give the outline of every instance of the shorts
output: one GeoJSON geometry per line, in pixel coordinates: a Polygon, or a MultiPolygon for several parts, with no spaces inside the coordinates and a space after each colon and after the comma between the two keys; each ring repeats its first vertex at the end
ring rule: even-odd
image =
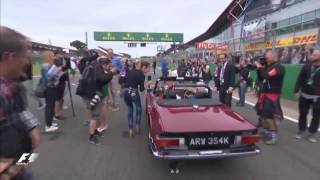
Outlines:
{"type": "Polygon", "coordinates": [[[104,102],[99,102],[92,111],[88,109],[89,105],[91,101],[91,99],[86,98],[82,98],[83,101],[87,109],[87,110],[91,112],[92,116],[93,119],[91,120],[98,120],[100,116],[101,110],[101,108],[103,104],[102,103],[104,102]]]}
{"type": "Polygon", "coordinates": [[[257,114],[258,115],[262,118],[266,119],[283,120],[283,114],[280,102],[280,97],[273,101],[269,98],[266,95],[263,99],[262,104],[261,104],[258,102],[256,106],[257,114]],[[262,107],[264,108],[261,108],[262,107]]]}
{"type": "Polygon", "coordinates": [[[74,69],[70,69],[70,73],[71,75],[75,75],[76,74],[76,70],[74,69]]]}
{"type": "Polygon", "coordinates": [[[62,100],[64,98],[64,94],[66,86],[65,83],[61,85],[60,83],[57,87],[57,101],[62,100]]]}

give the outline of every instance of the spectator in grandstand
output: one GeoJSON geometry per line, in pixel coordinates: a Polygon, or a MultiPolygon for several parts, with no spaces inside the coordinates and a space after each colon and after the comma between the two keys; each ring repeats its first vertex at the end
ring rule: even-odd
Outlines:
{"type": "Polygon", "coordinates": [[[280,56],[280,62],[284,64],[288,64],[292,62],[290,62],[290,57],[289,48],[287,47],[285,47],[282,52],[280,56]]]}
{"type": "Polygon", "coordinates": [[[291,60],[291,64],[300,64],[301,57],[301,53],[298,47],[294,48],[293,47],[291,58],[292,56],[291,60]]]}
{"type": "Polygon", "coordinates": [[[303,48],[302,53],[301,51],[302,60],[301,58],[301,63],[304,64],[308,62],[309,60],[310,55],[312,54],[314,49],[313,46],[309,45],[305,45],[303,48]]]}

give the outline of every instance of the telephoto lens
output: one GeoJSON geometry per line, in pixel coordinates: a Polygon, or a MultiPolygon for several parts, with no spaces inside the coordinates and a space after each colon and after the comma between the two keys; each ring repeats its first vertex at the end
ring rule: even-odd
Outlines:
{"type": "Polygon", "coordinates": [[[88,105],[88,109],[91,111],[92,111],[96,108],[97,104],[99,104],[100,103],[102,98],[102,94],[100,93],[96,93],[96,94],[89,103],[88,105]]]}

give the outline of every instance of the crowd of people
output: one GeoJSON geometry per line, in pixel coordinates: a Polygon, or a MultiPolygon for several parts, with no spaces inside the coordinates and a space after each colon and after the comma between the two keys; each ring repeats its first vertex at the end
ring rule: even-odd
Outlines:
{"type": "MultiPolygon", "coordinates": [[[[128,135],[132,138],[140,132],[142,112],[141,101],[139,93],[150,87],[150,81],[145,81],[145,76],[149,73],[151,66],[149,62],[143,61],[133,61],[128,59],[124,59],[114,54],[113,49],[109,49],[104,56],[95,52],[87,51],[79,61],[62,52],[58,52],[46,51],[42,53],[43,62],[41,68],[41,77],[32,95],[39,103],[39,109],[45,108],[44,113],[44,133],[55,133],[59,128],[59,122],[67,117],[61,116],[61,112],[64,106],[64,94],[66,90],[66,84],[70,81],[75,82],[75,71],[79,71],[81,76],[75,93],[80,96],[87,111],[88,136],[88,140],[91,144],[100,145],[100,139],[108,128],[108,107],[113,111],[119,111],[120,97],[121,96],[128,108],[128,135]],[[136,121],[133,120],[133,105],[136,105],[136,121]]],[[[0,41],[0,135],[0,179],[12,179],[16,180],[25,179],[32,179],[31,174],[26,170],[24,166],[15,164],[26,153],[32,153],[35,148],[40,144],[41,134],[41,129],[39,120],[28,110],[27,95],[27,89],[24,87],[23,82],[32,79],[32,71],[30,58],[31,52],[31,44],[29,39],[25,36],[9,28],[1,26],[0,33],[0,37],[8,37],[0,41]]]]}
{"type": "MultiPolygon", "coordinates": [[[[232,95],[235,89],[238,89],[239,101],[235,104],[241,107],[245,106],[245,100],[247,89],[254,85],[255,92],[258,100],[256,104],[255,109],[259,118],[257,125],[266,145],[272,145],[277,143],[278,139],[278,125],[284,118],[280,102],[285,74],[285,68],[282,64],[281,59],[277,51],[269,50],[263,55],[260,54],[255,57],[239,56],[236,61],[229,54],[221,54],[212,61],[214,65],[213,72],[210,72],[209,62],[205,59],[199,59],[195,58],[186,60],[182,59],[179,63],[177,70],[178,77],[195,77],[201,79],[207,86],[212,81],[211,87],[219,93],[219,98],[220,102],[231,108],[232,102],[232,95]],[[254,83],[251,75],[251,71],[256,71],[257,78],[254,83]]],[[[315,136],[319,127],[320,115],[319,111],[320,105],[320,51],[319,47],[307,46],[305,54],[307,59],[298,78],[294,92],[297,99],[299,99],[299,119],[298,132],[295,139],[302,139],[307,127],[307,115],[311,106],[313,111],[312,119],[307,137],[308,141],[313,143],[318,141],[315,136]]],[[[163,77],[169,73],[163,72],[163,77]]]]}
{"type": "MultiPolygon", "coordinates": [[[[311,50],[313,45],[309,45],[307,44],[305,45],[290,47],[277,48],[275,51],[278,57],[279,61],[283,64],[293,64],[295,65],[299,64],[303,64],[307,63],[310,55],[310,48],[311,50]]],[[[260,50],[258,51],[252,52],[248,52],[245,54],[245,58],[249,61],[253,59],[253,57],[258,56],[260,56],[264,54],[264,51],[260,50]]]]}
{"type": "MultiPolygon", "coordinates": [[[[113,111],[118,111],[121,97],[127,107],[128,137],[132,138],[141,132],[142,110],[140,93],[152,86],[151,77],[148,75],[152,67],[155,76],[157,62],[137,61],[122,58],[114,54],[113,49],[108,49],[105,55],[87,51],[77,64],[75,59],[69,58],[64,53],[47,51],[43,52],[43,63],[41,67],[41,77],[33,96],[39,98],[45,98],[45,103],[38,99],[40,106],[44,107],[45,121],[44,132],[51,133],[59,129],[58,122],[65,118],[61,114],[64,104],[64,93],[66,89],[66,83],[71,79],[75,80],[75,72],[77,68],[81,76],[75,92],[80,96],[87,111],[88,141],[92,144],[96,145],[100,144],[100,140],[108,128],[108,106],[113,111]],[[134,119],[134,109],[135,105],[135,122],[134,119]]],[[[28,109],[26,90],[22,83],[30,78],[30,60],[30,40],[23,35],[9,28],[0,26],[0,36],[6,38],[0,41],[0,153],[0,179],[28,179],[32,178],[24,166],[16,165],[17,160],[25,153],[31,153],[40,143],[40,122],[28,109]]],[[[220,102],[232,108],[232,95],[235,89],[239,88],[239,97],[238,106],[244,106],[247,88],[250,84],[250,71],[255,70],[258,76],[256,84],[258,101],[255,108],[259,117],[259,131],[264,140],[265,144],[272,145],[278,143],[278,122],[283,119],[283,115],[280,102],[285,73],[285,69],[275,51],[269,50],[264,56],[248,61],[245,56],[240,58],[237,64],[231,61],[231,57],[227,54],[221,54],[213,60],[214,66],[213,73],[210,67],[210,61],[206,59],[184,59],[178,62],[177,75],[181,77],[190,77],[201,79],[208,87],[214,84],[214,88],[219,94],[220,102]],[[238,73],[240,78],[235,78],[238,73]]],[[[307,129],[307,117],[309,109],[313,109],[312,119],[307,138],[310,142],[317,142],[315,135],[318,131],[320,118],[320,48],[312,47],[309,51],[307,63],[303,67],[296,84],[294,92],[299,99],[299,121],[297,139],[302,139],[307,129]]],[[[168,60],[164,59],[161,63],[162,77],[170,76],[168,60]]]]}

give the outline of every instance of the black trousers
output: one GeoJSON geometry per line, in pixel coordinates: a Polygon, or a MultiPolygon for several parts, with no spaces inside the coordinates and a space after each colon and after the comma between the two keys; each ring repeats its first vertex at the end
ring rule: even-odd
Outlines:
{"type": "Polygon", "coordinates": [[[225,86],[221,85],[223,86],[220,86],[219,92],[219,96],[220,102],[224,104],[229,107],[231,107],[232,103],[232,93],[227,93],[227,89],[228,90],[225,86]]]}
{"type": "Polygon", "coordinates": [[[45,100],[46,104],[45,111],[45,118],[46,124],[49,128],[52,124],[53,118],[54,117],[55,107],[55,102],[57,99],[57,88],[52,87],[48,87],[46,90],[45,95],[45,100]]]}
{"type": "Polygon", "coordinates": [[[315,133],[318,131],[320,118],[320,99],[319,97],[315,103],[313,100],[314,99],[307,99],[301,96],[300,95],[299,102],[299,130],[301,131],[305,131],[307,128],[307,117],[309,110],[311,107],[312,105],[312,120],[309,128],[309,132],[311,133],[315,133]]]}

